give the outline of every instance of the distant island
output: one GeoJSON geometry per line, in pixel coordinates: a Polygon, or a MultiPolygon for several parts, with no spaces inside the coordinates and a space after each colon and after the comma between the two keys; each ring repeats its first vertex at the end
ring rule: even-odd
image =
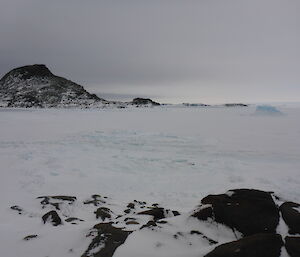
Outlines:
{"type": "MultiPolygon", "coordinates": [[[[165,105],[154,101],[149,98],[134,98],[131,102],[111,101],[106,100],[94,94],[89,93],[84,87],[68,79],[55,75],[43,64],[35,64],[20,67],[12,70],[2,77],[0,81],[0,107],[19,108],[101,108],[110,107],[125,108],[130,106],[139,107],[151,107],[165,105]]],[[[199,103],[184,103],[180,106],[189,107],[207,107],[211,105],[199,103]]],[[[225,107],[247,107],[248,105],[241,103],[229,103],[221,106],[225,107]]]]}
{"type": "Polygon", "coordinates": [[[55,75],[43,64],[36,64],[20,67],[12,70],[1,78],[0,83],[0,107],[8,107],[29,108],[33,107],[38,108],[53,108],[70,107],[93,108],[100,108],[109,105],[120,107],[125,107],[129,105],[136,106],[159,106],[160,104],[149,99],[143,98],[136,98],[131,102],[122,102],[108,101],[88,92],[84,87],[69,80],[55,75]]]}

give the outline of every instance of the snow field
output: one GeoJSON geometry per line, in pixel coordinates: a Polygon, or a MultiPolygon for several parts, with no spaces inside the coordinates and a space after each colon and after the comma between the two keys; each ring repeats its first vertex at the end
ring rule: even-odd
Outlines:
{"type": "MultiPolygon", "coordinates": [[[[83,206],[79,204],[67,211],[74,215],[87,221],[77,226],[63,226],[54,229],[49,225],[42,224],[39,203],[35,198],[44,195],[74,195],[81,201],[93,194],[107,195],[117,206],[124,205],[135,199],[159,204],[164,207],[187,213],[193,209],[205,195],[212,193],[222,193],[230,189],[241,188],[254,188],[262,190],[273,191],[283,199],[300,202],[300,179],[299,175],[300,161],[300,108],[279,108],[283,115],[278,116],[266,115],[261,116],[253,115],[256,107],[242,108],[211,108],[207,107],[191,108],[160,107],[156,108],[91,110],[44,110],[0,109],[0,162],[1,166],[0,223],[0,255],[13,256],[33,256],[32,254],[41,252],[45,256],[79,256],[89,244],[84,234],[96,223],[94,216],[83,206]],[[11,205],[19,205],[28,211],[26,218],[13,213],[10,209],[11,205]],[[22,241],[23,236],[39,232],[40,238],[27,242],[22,241]]],[[[153,248],[149,243],[141,249],[153,256],[182,256],[185,247],[164,252],[168,244],[153,248]]],[[[128,242],[116,251],[115,256],[131,256],[133,240],[140,240],[143,245],[143,238],[151,238],[145,231],[130,235],[128,242]]],[[[190,256],[199,256],[199,248],[191,249],[190,256]]],[[[152,238],[154,244],[156,239],[152,238]]]]}

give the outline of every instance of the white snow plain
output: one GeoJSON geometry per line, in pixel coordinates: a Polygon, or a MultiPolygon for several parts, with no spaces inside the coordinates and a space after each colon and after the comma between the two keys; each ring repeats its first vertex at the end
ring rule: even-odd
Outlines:
{"type": "MultiPolygon", "coordinates": [[[[81,110],[61,109],[0,109],[0,204],[0,256],[13,257],[46,256],[51,257],[80,256],[91,242],[85,235],[93,225],[97,223],[93,213],[89,212],[80,203],[63,210],[87,221],[76,226],[60,226],[55,228],[48,224],[44,225],[41,220],[41,207],[35,197],[46,195],[74,195],[81,201],[94,194],[107,195],[115,207],[125,205],[135,199],[159,204],[164,207],[176,210],[186,215],[197,206],[202,198],[211,193],[217,194],[238,188],[252,188],[274,192],[283,199],[300,203],[300,107],[278,107],[283,115],[255,115],[255,106],[246,108],[200,107],[173,107],[81,110]],[[26,215],[18,215],[9,208],[14,205],[18,205],[24,208],[26,215]],[[39,234],[38,238],[27,242],[22,239],[29,234],[39,234]]],[[[158,239],[151,236],[151,232],[141,232],[130,235],[127,242],[116,251],[115,256],[129,257],[138,256],[201,256],[202,252],[197,247],[185,248],[180,245],[169,244],[153,246],[158,239]]],[[[224,227],[224,238],[235,239],[224,227]]],[[[175,227],[183,219],[178,216],[173,221],[175,227]]],[[[187,227],[201,226],[188,221],[187,227]]]]}

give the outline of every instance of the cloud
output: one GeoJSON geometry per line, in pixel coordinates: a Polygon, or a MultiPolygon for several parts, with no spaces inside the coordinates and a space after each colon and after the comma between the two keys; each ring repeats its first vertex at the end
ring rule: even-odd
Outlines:
{"type": "MultiPolygon", "coordinates": [[[[283,96],[287,99],[295,100],[295,95],[300,95],[300,81],[298,68],[300,64],[300,36],[298,32],[300,21],[298,13],[300,1],[260,0],[246,1],[230,0],[226,1],[208,0],[198,1],[160,0],[78,1],[56,0],[52,1],[32,0],[1,0],[0,17],[0,33],[1,37],[0,50],[0,75],[14,67],[34,63],[45,63],[58,75],[65,76],[82,84],[104,91],[134,93],[142,90],[147,93],[155,91],[154,95],[167,94],[179,97],[187,94],[212,101],[217,92],[223,92],[225,102],[228,94],[239,99],[273,98],[271,100],[283,96]]],[[[223,99],[219,95],[216,100],[223,99]]]]}

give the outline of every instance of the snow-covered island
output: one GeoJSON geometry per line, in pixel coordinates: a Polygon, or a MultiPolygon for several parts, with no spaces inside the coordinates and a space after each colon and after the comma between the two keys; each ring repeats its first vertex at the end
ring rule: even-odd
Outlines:
{"type": "MultiPolygon", "coordinates": [[[[170,104],[161,104],[148,98],[134,98],[131,102],[111,101],[101,98],[95,94],[91,94],[82,86],[67,79],[55,75],[43,64],[37,64],[33,65],[29,65],[13,69],[3,76],[0,80],[0,108],[84,108],[88,108],[92,109],[101,108],[115,108],[138,107],[172,106],[179,107],[211,107],[207,104],[197,103],[186,103],[174,105],[170,104]]],[[[239,103],[228,103],[221,106],[230,107],[247,107],[247,104],[239,103]]]]}
{"type": "Polygon", "coordinates": [[[0,81],[0,107],[34,108],[102,108],[110,106],[111,107],[125,108],[127,106],[152,106],[159,106],[160,104],[149,99],[141,98],[136,98],[129,102],[124,102],[108,101],[88,92],[82,86],[64,78],[54,75],[44,64],[37,64],[20,67],[12,70],[2,77],[0,81]]]}

